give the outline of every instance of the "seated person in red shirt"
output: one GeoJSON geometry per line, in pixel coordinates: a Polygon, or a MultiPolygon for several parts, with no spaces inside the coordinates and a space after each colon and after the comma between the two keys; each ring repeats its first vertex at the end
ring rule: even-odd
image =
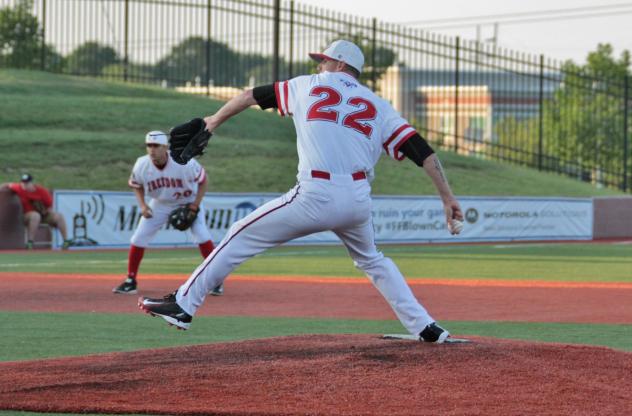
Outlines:
{"type": "Polygon", "coordinates": [[[62,248],[67,249],[71,243],[67,238],[67,230],[65,221],[62,215],[51,210],[52,204],[52,197],[47,189],[39,185],[34,184],[32,176],[29,174],[22,175],[20,183],[11,183],[2,185],[0,188],[8,188],[18,196],[21,202],[23,210],[25,226],[27,227],[27,241],[26,249],[32,249],[34,236],[40,223],[43,222],[53,227],[58,228],[64,241],[62,248]]]}

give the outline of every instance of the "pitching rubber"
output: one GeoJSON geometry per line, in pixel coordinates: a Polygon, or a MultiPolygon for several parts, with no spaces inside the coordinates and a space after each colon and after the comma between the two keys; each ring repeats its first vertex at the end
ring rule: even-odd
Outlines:
{"type": "MultiPolygon", "coordinates": [[[[414,335],[408,334],[385,334],[380,338],[384,339],[405,340],[409,340],[417,342],[420,342],[419,337],[414,335]]],[[[466,343],[471,343],[472,341],[468,339],[448,337],[442,342],[447,344],[466,343]]]]}

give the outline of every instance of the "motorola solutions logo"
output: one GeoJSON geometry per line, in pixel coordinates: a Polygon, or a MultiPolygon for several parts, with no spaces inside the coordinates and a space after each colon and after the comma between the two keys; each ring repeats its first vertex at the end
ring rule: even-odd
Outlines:
{"type": "Polygon", "coordinates": [[[465,219],[468,223],[472,224],[478,221],[479,215],[478,211],[474,208],[470,208],[466,210],[465,215],[465,219]]]}

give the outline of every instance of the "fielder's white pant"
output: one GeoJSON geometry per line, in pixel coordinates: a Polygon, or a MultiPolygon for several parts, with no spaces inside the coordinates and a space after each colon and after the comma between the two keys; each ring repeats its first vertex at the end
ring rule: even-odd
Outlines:
{"type": "Polygon", "coordinates": [[[331,230],[341,239],[354,261],[355,266],[363,270],[390,305],[405,328],[412,334],[418,335],[425,326],[434,320],[417,300],[396,265],[376,249],[371,214],[370,184],[367,180],[354,181],[350,175],[331,175],[331,180],[318,179],[304,174],[299,174],[299,183],[284,195],[267,203],[233,225],[220,243],[179,289],[176,296],[177,303],[184,311],[193,316],[211,289],[222,283],[232,270],[246,260],[267,249],[284,243],[290,240],[320,231],[331,230]]]}
{"type": "MultiPolygon", "coordinates": [[[[168,222],[169,215],[174,209],[183,204],[165,204],[153,199],[148,203],[152,210],[153,216],[149,218],[142,217],[136,230],[131,238],[131,244],[138,247],[147,248],[160,229],[168,222]]],[[[196,219],[189,230],[192,234],[194,238],[194,243],[199,244],[203,243],[212,239],[210,232],[205,223],[205,211],[202,205],[201,205],[196,219]]]]}

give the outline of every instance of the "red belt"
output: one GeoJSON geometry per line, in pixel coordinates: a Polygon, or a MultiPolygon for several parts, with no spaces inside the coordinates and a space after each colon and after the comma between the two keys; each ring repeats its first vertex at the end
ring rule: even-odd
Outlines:
{"type": "MultiPolygon", "coordinates": [[[[312,170],[310,175],[314,178],[329,180],[331,179],[331,174],[328,172],[316,170],[312,170]]],[[[354,181],[356,181],[366,179],[366,173],[363,171],[360,171],[356,172],[351,175],[354,181]]]]}

